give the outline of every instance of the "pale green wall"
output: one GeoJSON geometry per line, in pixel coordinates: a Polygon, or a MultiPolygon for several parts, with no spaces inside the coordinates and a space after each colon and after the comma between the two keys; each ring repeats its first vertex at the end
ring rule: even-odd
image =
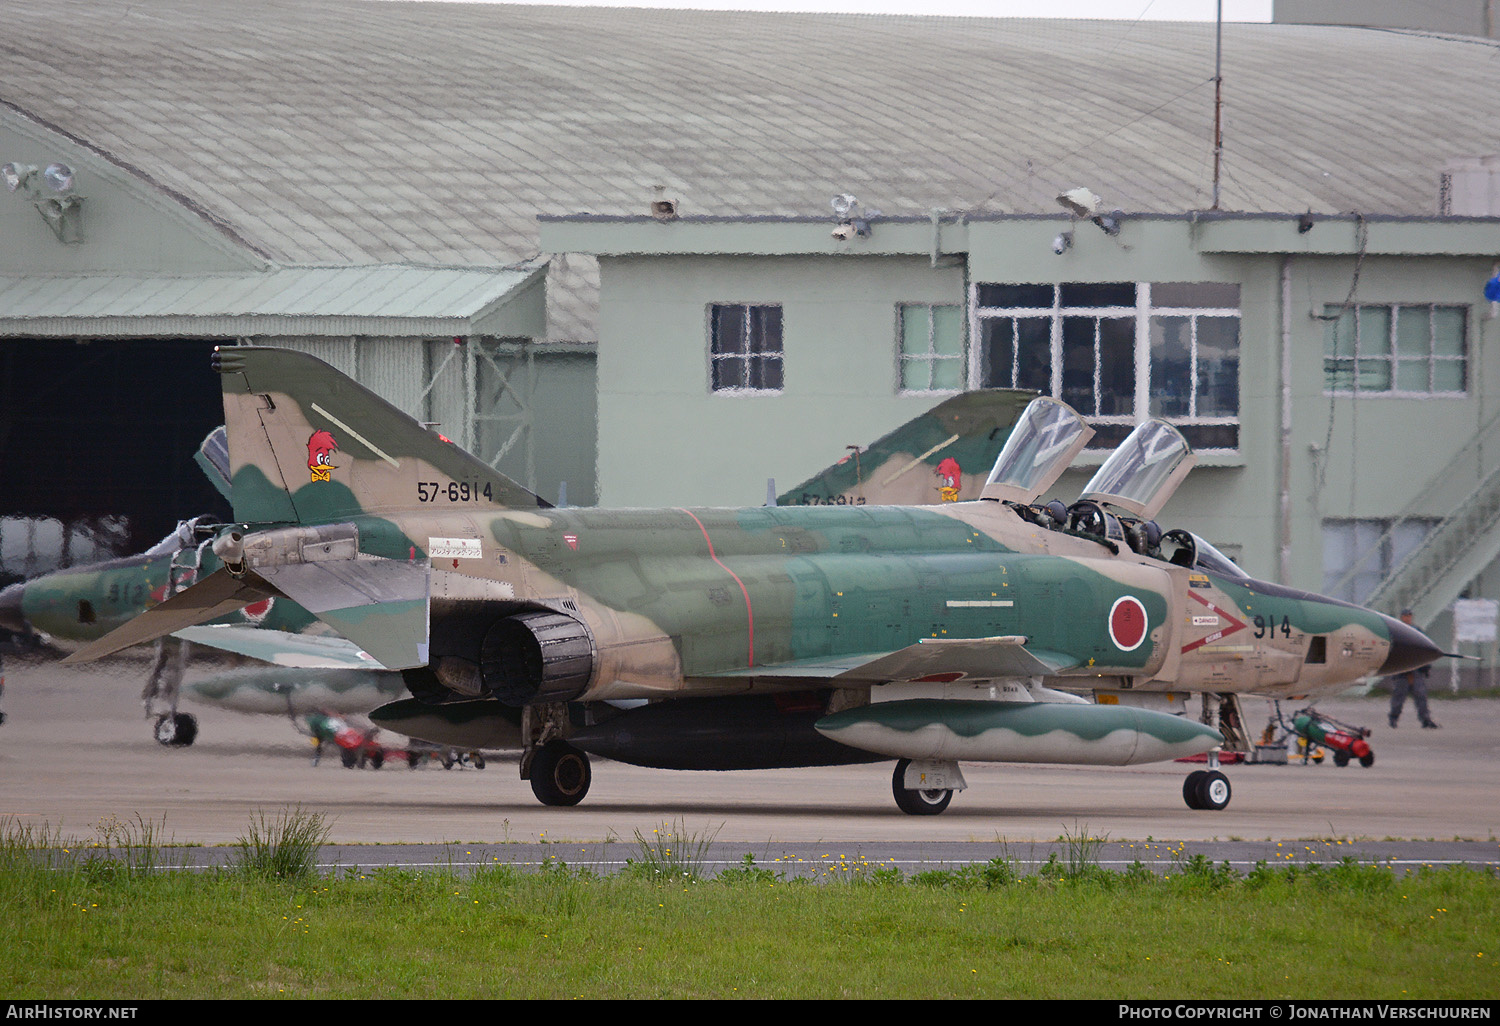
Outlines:
{"type": "MultiPolygon", "coordinates": [[[[1252,575],[1280,577],[1283,267],[1290,294],[1286,335],[1291,352],[1290,571],[1286,584],[1321,589],[1324,517],[1389,517],[1424,495],[1434,516],[1445,515],[1480,478],[1480,467],[1462,467],[1431,491],[1426,481],[1500,406],[1500,360],[1485,357],[1500,329],[1481,293],[1494,259],[1482,253],[1491,241],[1500,252],[1500,232],[1488,221],[1371,222],[1365,259],[1356,261],[1358,232],[1352,219],[1320,221],[1310,233],[1297,233],[1294,218],[1210,222],[1181,218],[1128,218],[1119,237],[1062,217],[979,220],[944,236],[947,265],[935,270],[929,257],[828,252],[827,228],[814,225],[558,225],[552,236],[601,255],[599,382],[600,502],[609,505],[738,504],[763,502],[766,477],[792,482],[840,458],[846,444],[867,443],[935,401],[896,395],[895,307],[898,302],[957,302],[971,282],[1234,281],[1241,289],[1240,456],[1207,456],[1160,516],[1163,527],[1186,526],[1232,552],[1252,575]],[[1347,297],[1358,263],[1360,303],[1453,303],[1469,305],[1469,395],[1460,399],[1330,398],[1323,393],[1324,322],[1312,316],[1347,297]],[[709,387],[707,307],[714,302],[780,302],[785,317],[786,389],[779,396],[714,396],[709,387]],[[1062,256],[1052,253],[1053,236],[1071,227],[1074,245],[1062,256]],[[688,255],[716,244],[731,255],[688,255]]],[[[1068,474],[1054,491],[1065,500],[1077,496],[1092,466],[1068,474]]],[[[905,225],[907,252],[917,251],[923,225],[905,225]]],[[[1500,460],[1499,444],[1486,450],[1485,470],[1500,460]]],[[[878,224],[871,245],[893,237],[878,224]]]]}
{"type": "Polygon", "coordinates": [[[234,271],[262,266],[262,260],[149,184],[89,151],[6,110],[0,113],[0,164],[15,162],[41,167],[60,161],[76,169],[74,193],[85,197],[82,210],[83,242],[61,243],[34,207],[22,194],[0,190],[0,274],[116,271],[133,273],[234,271]]]}
{"type": "Polygon", "coordinates": [[[767,477],[785,486],[800,481],[844,456],[848,444],[865,445],[939,401],[896,395],[896,304],[905,302],[962,303],[963,281],[960,267],[933,269],[927,257],[601,257],[599,380],[599,501],[606,505],[744,505],[764,502],[767,477]],[[785,388],[775,396],[716,395],[711,391],[708,342],[709,306],[716,303],[780,303],[783,309],[785,388]]]}
{"type": "MultiPolygon", "coordinates": [[[[1438,518],[1448,515],[1500,460],[1500,439],[1481,449],[1478,458],[1443,472],[1452,457],[1500,407],[1500,366],[1492,354],[1500,329],[1481,293],[1494,261],[1486,258],[1440,257],[1368,257],[1360,269],[1356,301],[1468,304],[1468,395],[1462,398],[1388,398],[1372,392],[1355,397],[1328,397],[1322,391],[1322,352],[1325,322],[1313,318],[1328,304],[1341,304],[1348,295],[1356,267],[1353,258],[1296,257],[1290,263],[1294,403],[1292,461],[1294,583],[1317,589],[1321,584],[1323,518],[1389,518],[1415,501],[1419,513],[1438,518]]],[[[1447,616],[1432,625],[1433,638],[1450,637],[1447,616]]],[[[1475,597],[1500,595],[1480,584],[1475,597]]],[[[1476,579],[1486,574],[1486,567],[1471,567],[1476,579]]],[[[1493,565],[1486,576],[1496,579],[1493,565]]]]}

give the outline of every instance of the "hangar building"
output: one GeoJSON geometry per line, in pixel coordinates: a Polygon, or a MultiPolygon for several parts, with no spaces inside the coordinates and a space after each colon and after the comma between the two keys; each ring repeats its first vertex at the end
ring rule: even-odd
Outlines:
{"type": "Polygon", "coordinates": [[[187,455],[216,420],[202,350],[239,342],[296,346],[327,358],[550,498],[619,505],[760,503],[769,477],[789,485],[959,389],[1010,384],[1060,395],[1091,416],[1104,446],[1149,414],[1178,422],[1203,459],[1163,519],[1199,531],[1260,576],[1417,612],[1432,625],[1455,598],[1500,591],[1500,441],[1494,311],[1484,292],[1500,254],[1500,61],[1491,38],[1310,24],[1226,25],[1222,35],[1222,146],[1215,161],[1215,26],[1192,24],[727,13],[393,2],[10,0],[0,88],[0,162],[37,169],[0,201],[0,448],[4,461],[0,571],[23,574],[48,557],[41,524],[85,524],[97,539],[104,514],[151,510],[156,530],[194,509],[187,455]],[[74,171],[65,187],[44,174],[55,163],[74,171]]]}

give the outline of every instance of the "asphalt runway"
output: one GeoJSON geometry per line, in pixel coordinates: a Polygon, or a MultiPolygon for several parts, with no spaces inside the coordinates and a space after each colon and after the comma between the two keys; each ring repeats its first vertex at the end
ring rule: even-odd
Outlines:
{"type": "MultiPolygon", "coordinates": [[[[915,866],[997,857],[1040,860],[1060,838],[1106,838],[1108,859],[1178,859],[1185,849],[1247,865],[1257,859],[1359,856],[1412,863],[1455,860],[1494,865],[1500,856],[1500,699],[1466,698],[1433,702],[1441,730],[1420,730],[1410,708],[1397,731],[1386,728],[1384,697],[1346,698],[1318,703],[1324,713],[1374,730],[1375,765],[1238,765],[1226,767],[1235,792],[1227,810],[1189,811],[1180,794],[1189,765],[1170,763],[1124,768],[965,764],[968,787],[940,817],[909,817],[896,809],[890,793],[891,762],[842,768],[721,773],[648,770],[595,759],[592,790],[577,808],[542,807],[518,777],[514,754],[491,757],[485,769],[390,763],[380,770],[344,768],[334,755],[313,766],[310,743],[285,719],[198,708],[199,738],[190,748],[165,748],[155,743],[138,699],[147,661],[133,657],[72,669],[47,660],[9,657],[0,729],[0,816],[86,842],[109,820],[152,823],[159,839],[181,845],[232,845],[257,817],[296,807],[325,815],[334,845],[413,845],[429,847],[335,850],[336,861],[353,864],[566,860],[608,866],[657,830],[715,842],[712,850],[728,864],[752,852],[758,860],[844,859],[915,866]]],[[[1254,698],[1244,708],[1253,731],[1265,725],[1271,704],[1254,698]]]]}

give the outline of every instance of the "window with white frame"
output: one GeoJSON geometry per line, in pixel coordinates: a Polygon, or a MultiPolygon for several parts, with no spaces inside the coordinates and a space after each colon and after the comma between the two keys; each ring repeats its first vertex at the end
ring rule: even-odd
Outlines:
{"type": "Polygon", "coordinates": [[[1323,593],[1330,597],[1356,603],[1363,602],[1401,564],[1439,522],[1433,518],[1408,518],[1397,523],[1391,520],[1370,518],[1331,518],[1323,520],[1323,593]]]}
{"type": "Polygon", "coordinates": [[[780,392],[783,386],[783,347],[782,310],[779,305],[722,304],[710,306],[710,354],[712,390],[716,392],[745,393],[780,392]]]}
{"type": "Polygon", "coordinates": [[[1464,394],[1467,381],[1467,307],[1435,304],[1357,304],[1350,306],[1331,304],[1325,307],[1324,388],[1327,393],[1380,393],[1394,395],[1464,394]]]}
{"type": "Polygon", "coordinates": [[[1178,426],[1196,450],[1238,450],[1239,286],[1225,283],[1064,283],[1060,284],[981,284],[973,287],[974,344],[970,359],[970,387],[1012,387],[1032,389],[1063,400],[1089,419],[1096,432],[1092,447],[1111,448],[1147,416],[1158,416],[1178,426]]]}
{"type": "Polygon", "coordinates": [[[903,304],[898,306],[899,354],[899,386],[901,392],[955,392],[963,389],[965,374],[962,309],[957,305],[903,304]]]}

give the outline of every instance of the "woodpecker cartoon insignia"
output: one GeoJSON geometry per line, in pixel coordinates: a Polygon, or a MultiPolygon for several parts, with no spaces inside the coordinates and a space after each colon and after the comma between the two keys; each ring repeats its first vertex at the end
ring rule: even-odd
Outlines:
{"type": "Polygon", "coordinates": [[[948,457],[941,461],[936,469],[936,473],[942,482],[940,486],[941,500],[945,502],[957,502],[962,484],[962,471],[960,465],[955,459],[948,457]]]}
{"type": "Polygon", "coordinates": [[[331,462],[332,453],[338,450],[338,444],[331,433],[325,430],[315,430],[307,441],[308,455],[308,467],[313,482],[327,482],[331,480],[331,471],[334,467],[331,462]]]}

